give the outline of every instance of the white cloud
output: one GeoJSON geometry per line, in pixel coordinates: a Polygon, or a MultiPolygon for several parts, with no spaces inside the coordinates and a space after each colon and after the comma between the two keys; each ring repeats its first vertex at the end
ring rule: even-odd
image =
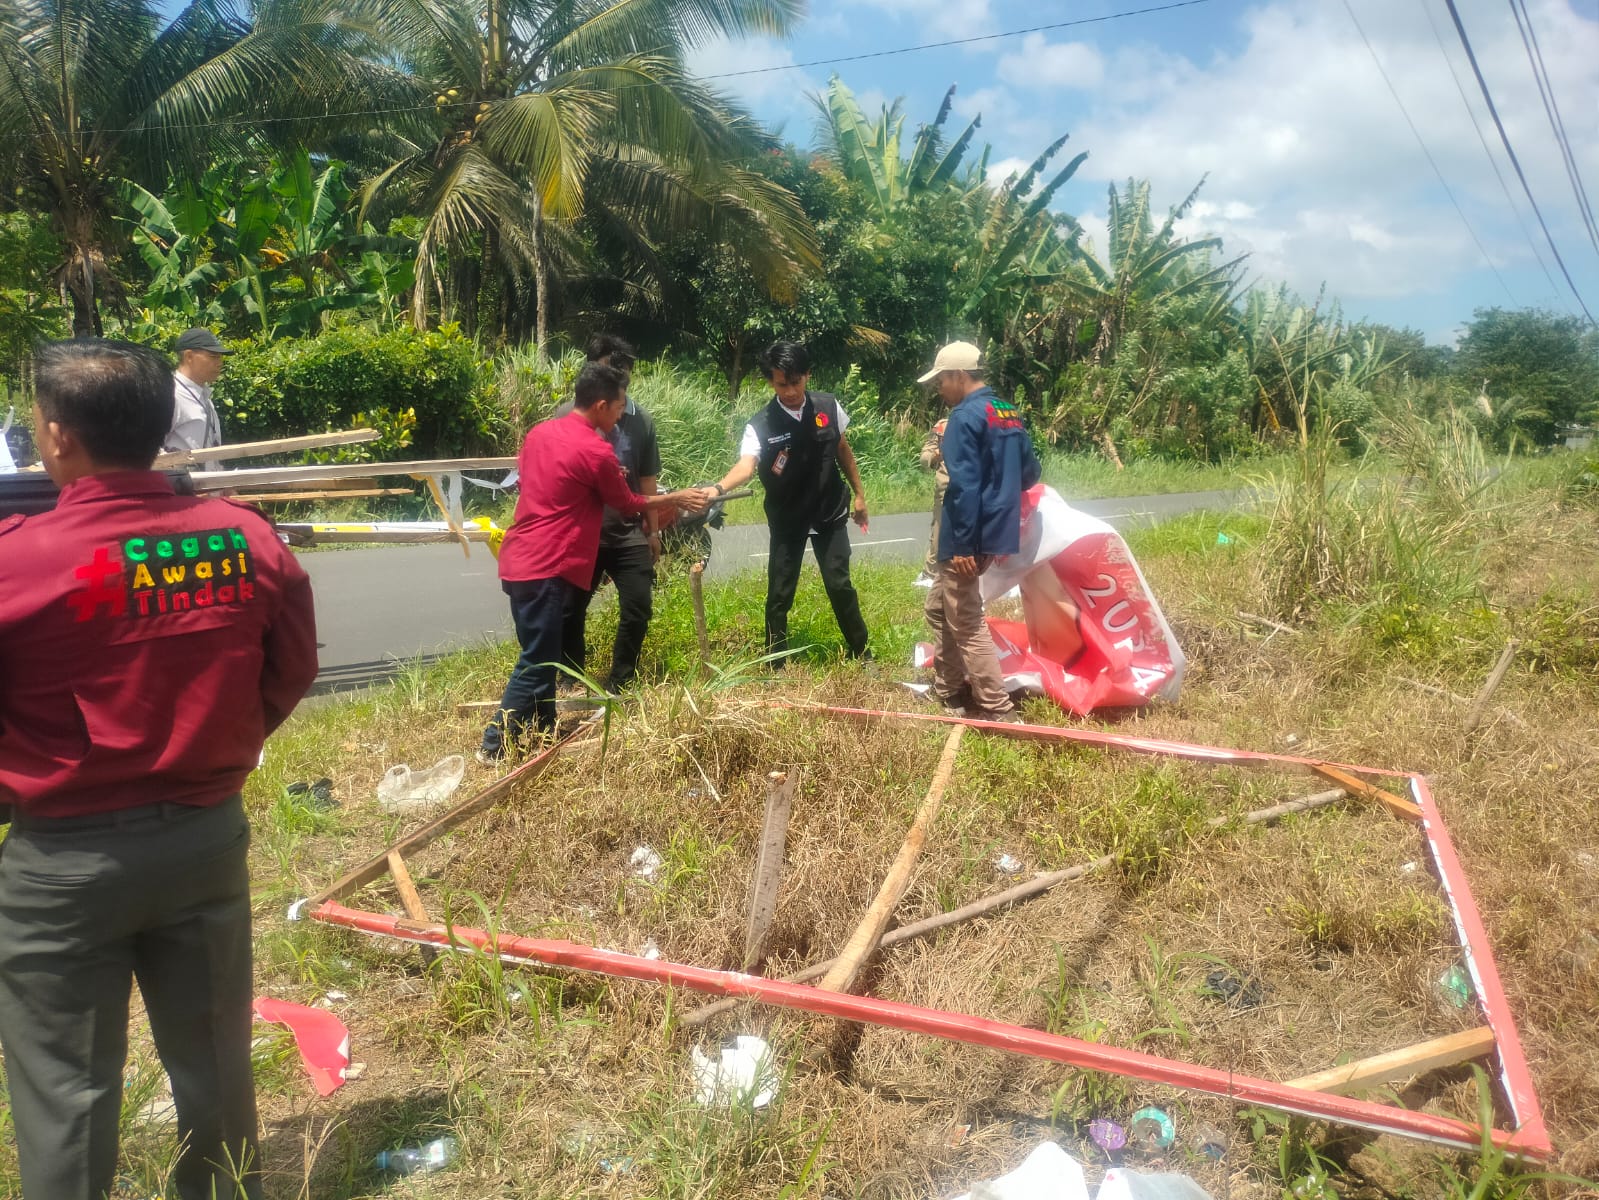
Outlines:
{"type": "Polygon", "coordinates": [[[808,142],[808,127],[796,128],[796,117],[802,122],[810,117],[811,105],[807,97],[819,89],[819,82],[804,71],[789,68],[795,61],[792,49],[770,38],[756,37],[736,41],[720,38],[703,43],[689,52],[687,63],[688,70],[720,91],[751,107],[760,106],[764,112],[784,112],[789,127],[785,131],[792,140],[808,142]]]}
{"type": "MultiPolygon", "coordinates": [[[[1079,177],[1111,181],[1148,177],[1160,208],[1179,201],[1207,173],[1204,196],[1181,226],[1190,235],[1219,234],[1229,254],[1251,250],[1250,272],[1311,293],[1325,280],[1333,292],[1353,301],[1442,290],[1464,273],[1482,267],[1482,255],[1447,200],[1342,5],[1292,0],[1247,11],[1238,52],[1201,62],[1149,48],[1123,47],[1104,66],[1115,85],[1074,132],[1073,144],[1092,152],[1079,177]]],[[[1496,265],[1526,265],[1532,254],[1503,199],[1422,7],[1355,0],[1361,24],[1496,265]]],[[[1519,40],[1502,6],[1476,0],[1464,6],[1464,20],[1533,186],[1570,256],[1583,250],[1570,195],[1519,40]]],[[[1579,110],[1599,89],[1599,23],[1578,15],[1567,0],[1533,0],[1533,13],[1556,92],[1579,110]]],[[[1567,123],[1578,163],[1599,163],[1599,124],[1585,120],[1567,123]]],[[[1014,99],[991,94],[990,103],[1015,105],[1014,99]]]]}
{"type": "Polygon", "coordinates": [[[878,10],[898,19],[902,25],[935,38],[956,39],[996,32],[990,0],[858,0],[859,6],[878,10]]]}
{"type": "Polygon", "coordinates": [[[1083,42],[1049,43],[1041,33],[1030,33],[1023,38],[1020,48],[1001,57],[996,68],[998,78],[1019,88],[1039,90],[1063,88],[1092,89],[1101,85],[1104,75],[1104,61],[1098,49],[1083,42]]]}

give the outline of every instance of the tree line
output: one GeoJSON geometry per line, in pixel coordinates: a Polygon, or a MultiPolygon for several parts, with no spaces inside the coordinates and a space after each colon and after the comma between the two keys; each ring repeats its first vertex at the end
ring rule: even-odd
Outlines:
{"type": "Polygon", "coordinates": [[[800,0],[267,0],[243,9],[197,0],[168,22],[145,0],[0,0],[0,374],[23,381],[27,347],[41,336],[115,334],[159,344],[193,323],[241,340],[313,339],[355,325],[458,331],[484,352],[557,343],[602,326],[713,373],[735,398],[763,345],[779,336],[807,341],[822,371],[857,370],[886,410],[918,403],[913,380],[940,342],[964,336],[985,346],[996,383],[1022,401],[1040,437],[1067,448],[1219,458],[1323,428],[1358,446],[1390,406],[1461,409],[1502,449],[1543,445],[1591,416],[1599,384],[1599,342],[1575,320],[1541,312],[1480,311],[1457,351],[1428,346],[1418,333],[1345,319],[1335,301],[1262,284],[1215,238],[1186,238],[1180,230],[1204,183],[1163,211],[1140,179],[1109,189],[1103,246],[1053,202],[1090,153],[1063,134],[1009,178],[992,173],[979,119],[952,126],[953,87],[936,113],[910,130],[900,101],[868,114],[838,77],[816,97],[816,137],[805,147],[784,142],[686,69],[687,53],[710,37],[785,36],[802,12],[800,0]]]}

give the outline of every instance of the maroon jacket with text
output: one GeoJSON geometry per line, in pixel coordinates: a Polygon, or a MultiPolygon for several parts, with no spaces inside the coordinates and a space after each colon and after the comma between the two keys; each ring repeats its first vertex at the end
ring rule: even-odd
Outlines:
{"type": "Polygon", "coordinates": [[[164,801],[201,806],[216,804],[237,792],[257,763],[264,738],[286,718],[313,682],[318,667],[310,580],[259,511],[223,498],[179,497],[157,472],[131,471],[85,477],[65,486],[53,512],[0,520],[0,801],[42,818],[88,814],[164,801]]]}

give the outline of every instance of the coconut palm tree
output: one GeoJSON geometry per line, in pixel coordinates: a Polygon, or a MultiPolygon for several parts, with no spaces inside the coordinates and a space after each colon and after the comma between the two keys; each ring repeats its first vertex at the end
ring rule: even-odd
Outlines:
{"type": "Polygon", "coordinates": [[[396,73],[365,55],[372,48],[365,29],[348,21],[338,0],[257,0],[247,11],[222,0],[194,0],[167,24],[151,0],[0,0],[0,183],[18,207],[47,214],[67,253],[56,280],[72,308],[75,336],[102,333],[101,303],[121,300],[112,265],[122,238],[113,216],[124,179],[159,189],[173,170],[199,171],[214,153],[237,153],[264,127],[287,136],[320,134],[340,124],[324,114],[352,109],[351,97],[369,99],[404,89],[396,73]]]}
{"type": "Polygon", "coordinates": [[[552,277],[583,259],[579,219],[629,239],[638,256],[648,262],[662,239],[685,230],[711,231],[734,247],[776,288],[800,265],[817,262],[814,235],[791,194],[740,164],[767,147],[752,121],[686,74],[683,55],[708,37],[785,33],[803,6],[797,0],[356,0],[391,40],[402,62],[429,87],[438,115],[432,131],[370,183],[369,201],[395,195],[424,215],[412,318],[422,324],[434,299],[471,327],[481,286],[492,279],[505,287],[532,276],[538,346],[546,342],[552,277]]]}

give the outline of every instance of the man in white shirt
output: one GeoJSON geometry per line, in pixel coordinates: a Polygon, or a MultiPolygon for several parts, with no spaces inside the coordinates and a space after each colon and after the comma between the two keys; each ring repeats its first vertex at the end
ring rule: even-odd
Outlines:
{"type": "Polygon", "coordinates": [[[867,520],[867,504],[856,460],[844,434],[850,418],[833,395],[807,391],[810,368],[806,347],[793,342],[776,342],[761,357],[761,370],[775,392],[772,401],[745,425],[738,460],[713,490],[723,494],[759,474],[764,488],[764,505],[769,527],[768,590],[765,615],[767,652],[787,650],[787,617],[793,603],[806,541],[810,540],[834,614],[851,658],[868,657],[868,633],[849,571],[850,545],[846,524],[852,517],[864,530],[867,520]]]}
{"type": "Polygon", "coordinates": [[[212,385],[221,374],[224,356],[230,353],[212,332],[204,328],[192,328],[182,333],[174,345],[180,362],[174,376],[174,421],[161,449],[166,452],[200,449],[220,445],[222,441],[220,423],[212,399],[212,385]]]}

